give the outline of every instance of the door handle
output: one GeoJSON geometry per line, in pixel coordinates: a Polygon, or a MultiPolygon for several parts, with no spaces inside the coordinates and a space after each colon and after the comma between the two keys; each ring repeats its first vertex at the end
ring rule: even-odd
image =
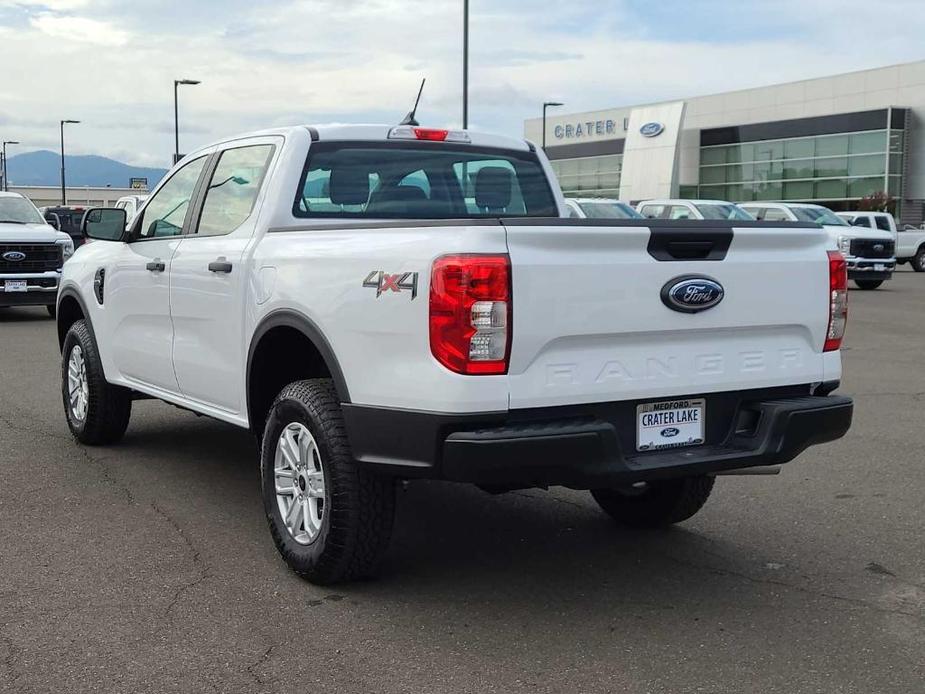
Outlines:
{"type": "Polygon", "coordinates": [[[215,273],[231,273],[233,267],[232,263],[227,261],[223,256],[208,264],[208,271],[215,273]]]}
{"type": "Polygon", "coordinates": [[[159,259],[154,259],[154,260],[146,264],[146,270],[154,272],[163,272],[166,270],[166,266],[164,262],[159,259]]]}

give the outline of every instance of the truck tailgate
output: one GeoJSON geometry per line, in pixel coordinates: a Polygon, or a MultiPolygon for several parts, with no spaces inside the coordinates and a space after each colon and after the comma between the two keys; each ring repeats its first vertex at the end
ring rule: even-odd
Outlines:
{"type": "Polygon", "coordinates": [[[840,377],[838,372],[826,374],[823,348],[828,320],[828,235],[817,226],[789,224],[777,226],[755,223],[725,222],[614,221],[606,224],[588,220],[504,220],[513,273],[513,334],[509,376],[511,409],[621,400],[633,400],[819,382],[840,377]],[[695,313],[678,312],[663,304],[662,290],[686,275],[712,279],[724,287],[724,298],[717,306],[695,313]]]}

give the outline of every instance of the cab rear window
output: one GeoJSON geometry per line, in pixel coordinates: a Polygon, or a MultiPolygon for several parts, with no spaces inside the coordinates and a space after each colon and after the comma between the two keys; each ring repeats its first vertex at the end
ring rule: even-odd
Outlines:
{"type": "Polygon", "coordinates": [[[498,149],[425,143],[390,142],[386,143],[350,143],[333,142],[312,144],[293,207],[294,216],[306,218],[444,219],[496,217],[555,217],[558,213],[554,196],[538,159],[534,153],[498,149]]]}

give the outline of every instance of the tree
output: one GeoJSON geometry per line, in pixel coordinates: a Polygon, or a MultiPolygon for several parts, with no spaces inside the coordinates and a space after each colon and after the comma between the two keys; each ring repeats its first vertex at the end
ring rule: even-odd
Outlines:
{"type": "Polygon", "coordinates": [[[886,192],[882,191],[865,196],[861,199],[858,206],[858,210],[862,211],[885,212],[894,212],[896,205],[896,200],[886,192]]]}

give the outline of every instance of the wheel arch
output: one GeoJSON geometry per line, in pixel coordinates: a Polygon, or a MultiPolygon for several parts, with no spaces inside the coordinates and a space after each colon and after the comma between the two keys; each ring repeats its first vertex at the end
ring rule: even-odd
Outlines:
{"type": "Polygon", "coordinates": [[[60,293],[57,300],[57,308],[56,323],[59,346],[59,350],[63,350],[64,342],[69,330],[74,323],[80,320],[84,320],[91,335],[95,341],[95,335],[90,315],[84,302],[77,290],[69,287],[63,289],[60,293]]]}
{"type": "Polygon", "coordinates": [[[300,312],[289,309],[281,309],[272,312],[262,319],[254,332],[248,349],[245,386],[247,415],[251,430],[258,434],[262,433],[262,426],[273,400],[281,389],[290,382],[307,378],[329,377],[333,381],[340,403],[350,403],[350,395],[341,367],[327,338],[315,322],[300,312]],[[300,358],[296,360],[291,357],[297,354],[300,358]]]}

